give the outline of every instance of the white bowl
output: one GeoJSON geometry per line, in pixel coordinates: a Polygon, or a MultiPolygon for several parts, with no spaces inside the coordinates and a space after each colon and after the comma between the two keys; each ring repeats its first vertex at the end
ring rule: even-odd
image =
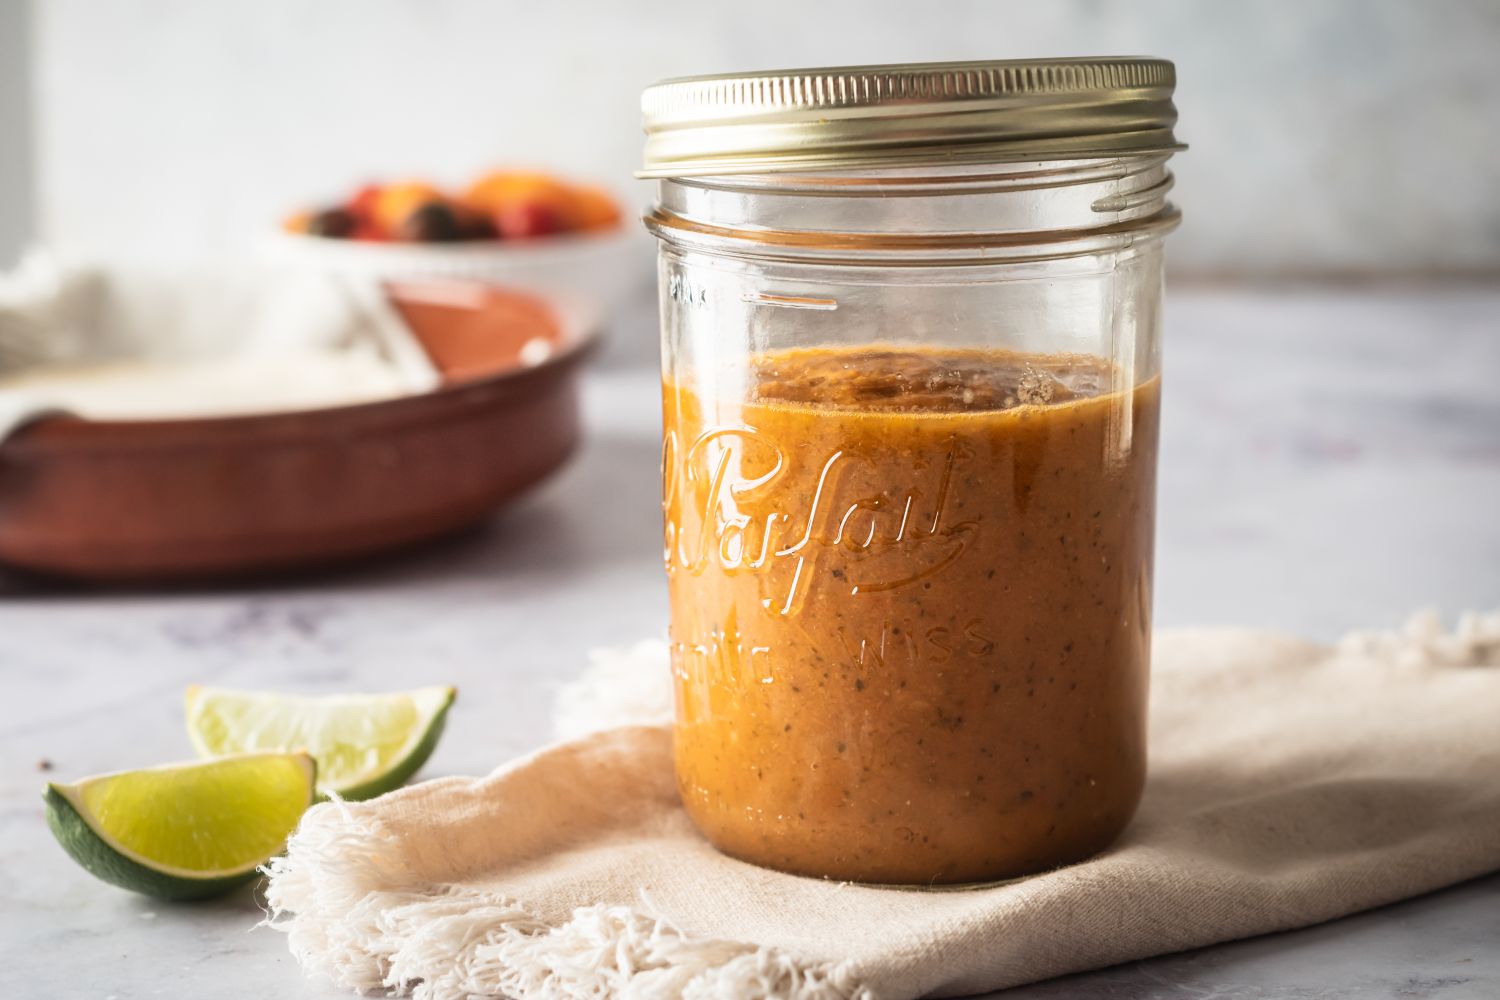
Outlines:
{"type": "Polygon", "coordinates": [[[638,227],[623,225],[608,230],[562,234],[505,241],[495,240],[431,244],[365,242],[285,232],[277,233],[266,245],[267,256],[277,264],[324,269],[377,280],[413,281],[430,280],[477,282],[545,293],[556,298],[587,304],[605,315],[627,300],[650,278],[650,249],[638,227]]]}

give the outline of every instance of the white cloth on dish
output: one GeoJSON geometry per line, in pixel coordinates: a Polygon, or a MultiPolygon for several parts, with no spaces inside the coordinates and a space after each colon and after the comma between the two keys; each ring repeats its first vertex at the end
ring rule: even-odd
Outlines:
{"type": "Polygon", "coordinates": [[[0,438],[42,413],[67,412],[94,419],[160,419],[238,415],[342,405],[428,391],[439,384],[439,374],[375,282],[316,270],[226,264],[165,271],[94,265],[67,265],[45,252],[33,251],[12,272],[0,274],[0,438]]]}

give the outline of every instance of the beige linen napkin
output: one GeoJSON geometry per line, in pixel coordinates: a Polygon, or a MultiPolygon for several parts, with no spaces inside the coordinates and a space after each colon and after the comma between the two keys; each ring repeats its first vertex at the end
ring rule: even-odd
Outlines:
{"type": "MultiPolygon", "coordinates": [[[[272,863],[267,893],[273,920],[305,968],[356,990],[392,989],[435,1000],[477,997],[679,997],[896,998],[981,992],[1142,957],[1312,923],[1435,889],[1500,867],[1500,635],[1500,615],[1468,616],[1452,636],[1422,618],[1400,633],[1350,637],[1336,649],[1283,636],[1228,629],[1162,632],[1155,651],[1150,781],[1137,819],[1114,847],[1084,863],[1009,884],[955,891],[881,889],[788,876],[723,858],[697,835],[676,802],[668,730],[660,724],[619,727],[557,744],[479,779],[441,778],[362,804],[327,803],[310,811],[284,858],[272,863]]],[[[588,690],[595,706],[622,692],[634,714],[651,716],[637,691],[665,689],[662,655],[648,648],[606,665],[588,690]]],[[[589,712],[574,699],[569,720],[589,712]]]]}

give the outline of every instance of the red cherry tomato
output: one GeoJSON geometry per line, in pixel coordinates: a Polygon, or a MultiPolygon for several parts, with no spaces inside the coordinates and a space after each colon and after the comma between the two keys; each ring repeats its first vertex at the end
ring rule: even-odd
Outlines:
{"type": "Polygon", "coordinates": [[[358,189],[345,207],[361,224],[372,224],[374,220],[375,206],[383,190],[380,185],[368,184],[358,189]]]}
{"type": "Polygon", "coordinates": [[[549,205],[534,201],[522,201],[500,208],[493,216],[495,227],[503,239],[529,238],[553,234],[565,228],[565,224],[559,213],[549,205]]]}

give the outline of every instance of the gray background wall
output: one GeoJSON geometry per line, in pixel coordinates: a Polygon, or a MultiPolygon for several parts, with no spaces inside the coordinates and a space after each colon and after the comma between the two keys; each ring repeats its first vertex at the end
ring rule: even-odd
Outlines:
{"type": "Polygon", "coordinates": [[[42,236],[75,251],[165,259],[244,248],[295,204],[338,191],[372,173],[461,179],[494,162],[540,163],[607,180],[641,201],[649,192],[628,178],[640,152],[636,101],[641,87],[662,76],[783,65],[1139,52],[1169,56],[1179,63],[1181,134],[1193,148],[1178,161],[1179,195],[1189,220],[1172,247],[1175,275],[1314,277],[1355,273],[1500,273],[1500,2],[1488,0],[1263,0],[1259,2],[1056,0],[1050,3],[760,0],[755,5],[693,2],[497,2],[493,0],[272,0],[235,4],[164,0],[35,0],[29,67],[19,0],[0,0],[0,185],[0,255],[33,210],[42,236]],[[35,141],[23,157],[13,141],[30,108],[35,141]],[[34,164],[34,201],[26,196],[28,164],[34,164]]]}

